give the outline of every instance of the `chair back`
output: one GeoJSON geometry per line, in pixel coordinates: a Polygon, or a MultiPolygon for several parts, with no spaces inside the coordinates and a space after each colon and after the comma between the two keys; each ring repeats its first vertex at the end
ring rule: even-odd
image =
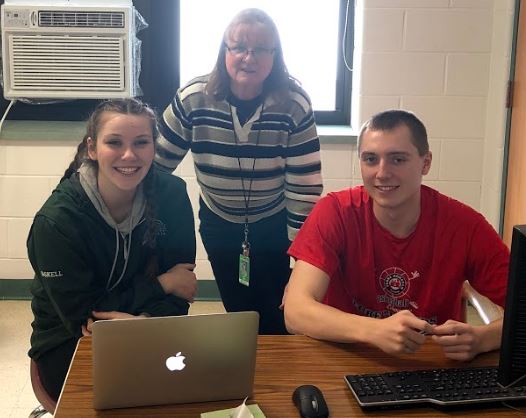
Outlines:
{"type": "Polygon", "coordinates": [[[45,410],[53,415],[56,407],[56,402],[46,391],[41,381],[37,363],[31,358],[30,369],[30,374],[33,391],[37,399],[45,410]]]}
{"type": "MultiPolygon", "coordinates": [[[[467,308],[467,300],[474,307],[483,323],[488,324],[493,321],[503,318],[504,314],[503,308],[495,304],[487,297],[482,295],[473,288],[467,280],[463,284],[463,295],[465,307],[464,311],[466,312],[467,308]]],[[[465,321],[467,318],[467,314],[465,314],[465,321]]]]}

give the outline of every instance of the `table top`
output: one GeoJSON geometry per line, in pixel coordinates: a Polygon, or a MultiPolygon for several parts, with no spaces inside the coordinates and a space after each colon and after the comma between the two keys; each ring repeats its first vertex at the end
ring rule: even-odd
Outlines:
{"type": "MultiPolygon", "coordinates": [[[[466,367],[496,365],[498,361],[498,352],[480,355],[473,362],[461,363],[446,359],[438,346],[430,340],[416,354],[393,357],[369,346],[358,344],[343,344],[324,342],[301,336],[259,336],[258,341],[254,393],[246,404],[257,403],[268,418],[300,417],[291,400],[292,393],[297,386],[304,384],[314,384],[322,390],[328,405],[331,418],[370,416],[392,417],[396,415],[415,417],[458,416],[518,417],[526,415],[505,407],[491,407],[482,409],[454,410],[443,411],[430,407],[390,410],[363,411],[358,405],[343,378],[345,374],[367,373],[447,367],[466,367]]],[[[122,416],[131,417],[146,416],[199,418],[201,413],[234,407],[240,404],[241,400],[104,410],[98,411],[92,408],[92,370],[91,337],[83,337],[80,341],[55,412],[55,417],[67,417],[122,416]]]]}

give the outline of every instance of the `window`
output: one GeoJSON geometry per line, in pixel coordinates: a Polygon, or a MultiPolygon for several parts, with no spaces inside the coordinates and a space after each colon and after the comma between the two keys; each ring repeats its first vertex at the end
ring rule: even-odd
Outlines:
{"type": "Polygon", "coordinates": [[[345,67],[342,51],[342,37],[346,32],[346,61],[351,65],[353,40],[354,2],[349,0],[325,0],[321,2],[297,0],[230,0],[224,3],[213,0],[134,0],[136,5],[151,26],[145,32],[145,44],[153,41],[153,45],[145,45],[146,54],[155,56],[155,61],[143,60],[143,80],[149,85],[141,84],[146,92],[145,98],[162,109],[170,102],[177,87],[194,77],[210,72],[214,64],[225,27],[239,10],[249,7],[260,7],[272,16],[279,30],[284,50],[285,59],[290,73],[300,81],[312,99],[317,122],[321,124],[349,124],[351,95],[351,73],[345,67]],[[169,39],[180,39],[180,42],[170,42],[169,39]],[[345,32],[346,11],[348,27],[345,32]]]}
{"type": "MultiPolygon", "coordinates": [[[[224,2],[213,0],[133,0],[134,5],[150,26],[137,34],[142,42],[142,61],[140,83],[144,94],[143,98],[161,112],[172,99],[177,88],[194,77],[210,72],[214,64],[225,27],[239,10],[249,7],[258,7],[266,11],[276,23],[283,45],[285,60],[290,73],[300,81],[312,100],[317,122],[321,124],[349,124],[351,95],[351,73],[345,68],[342,50],[342,37],[346,32],[346,60],[351,62],[353,39],[353,0],[330,0],[306,2],[302,0],[231,0],[224,2]],[[345,32],[346,12],[348,25],[345,32]]],[[[94,105],[94,101],[78,100],[72,103],[37,106],[18,103],[11,110],[8,119],[28,119],[83,120],[94,105]]],[[[8,103],[4,100],[1,106],[5,109],[8,103]]]]}

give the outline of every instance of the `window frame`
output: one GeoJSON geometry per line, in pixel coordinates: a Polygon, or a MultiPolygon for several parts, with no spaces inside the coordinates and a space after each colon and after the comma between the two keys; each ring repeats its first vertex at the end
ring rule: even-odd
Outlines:
{"type": "Polygon", "coordinates": [[[344,61],[343,54],[346,53],[346,63],[353,69],[354,30],[354,1],[348,0],[340,0],[339,19],[337,64],[336,89],[336,97],[335,110],[331,111],[314,111],[317,124],[322,125],[343,125],[350,126],[351,106],[352,80],[352,72],[346,66],[344,61]],[[346,10],[348,6],[347,26],[346,38],[344,41],[346,10]],[[349,48],[342,48],[345,41],[349,48]]]}
{"type": "MultiPolygon", "coordinates": [[[[177,40],[180,39],[180,0],[133,0],[133,4],[149,25],[145,30],[140,31],[137,35],[141,42],[141,69],[139,84],[143,90],[142,99],[148,103],[160,114],[168,106],[180,84],[179,68],[180,56],[180,46],[177,40]],[[166,53],[169,48],[174,54],[166,53]]],[[[352,73],[345,68],[342,53],[342,46],[345,21],[345,12],[349,1],[349,12],[346,44],[353,46],[354,28],[354,3],[349,0],[339,0],[339,17],[338,56],[336,83],[336,102],[334,111],[314,111],[317,125],[350,125],[352,73]]],[[[7,120],[85,120],[99,100],[78,100],[42,105],[35,105],[18,102],[11,108],[7,120]]],[[[10,103],[1,96],[0,110],[2,114],[10,103]]],[[[348,51],[347,61],[352,65],[352,47],[348,51]]]]}
{"type": "MultiPolygon", "coordinates": [[[[162,112],[171,101],[175,92],[180,85],[179,72],[180,53],[179,42],[174,42],[173,49],[174,55],[166,54],[166,39],[179,39],[179,33],[180,5],[179,0],[134,0],[135,7],[150,25],[144,32],[143,41],[143,65],[141,73],[141,85],[145,91],[144,99],[158,110],[162,112]],[[157,50],[157,54],[154,53],[157,48],[165,48],[157,50]],[[155,56],[155,63],[151,57],[155,56]]],[[[350,125],[351,103],[352,73],[346,69],[342,54],[343,36],[345,25],[345,12],[348,4],[348,0],[339,0],[340,8],[340,14],[338,36],[338,58],[336,80],[336,96],[335,111],[314,111],[316,122],[320,125],[350,125]]],[[[350,4],[347,22],[347,45],[354,45],[354,6],[350,4]]],[[[348,48],[347,62],[352,66],[352,48],[348,48]]]]}

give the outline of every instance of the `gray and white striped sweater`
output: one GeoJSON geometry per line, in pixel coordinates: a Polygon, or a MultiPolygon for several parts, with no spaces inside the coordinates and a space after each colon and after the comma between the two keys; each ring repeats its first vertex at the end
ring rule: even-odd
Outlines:
{"type": "Polygon", "coordinates": [[[236,223],[243,223],[245,218],[245,206],[242,181],[247,192],[252,181],[248,214],[249,222],[254,222],[277,213],[286,207],[288,215],[288,238],[293,239],[322,192],[320,149],[312,108],[307,94],[298,86],[285,102],[278,102],[269,96],[245,124],[241,125],[237,117],[237,109],[226,100],[218,101],[204,92],[207,80],[206,76],[196,78],[178,91],[174,99],[164,112],[160,124],[160,134],[155,162],[166,169],[174,170],[191,148],[197,178],[203,199],[210,209],[225,220],[236,223]]]}

